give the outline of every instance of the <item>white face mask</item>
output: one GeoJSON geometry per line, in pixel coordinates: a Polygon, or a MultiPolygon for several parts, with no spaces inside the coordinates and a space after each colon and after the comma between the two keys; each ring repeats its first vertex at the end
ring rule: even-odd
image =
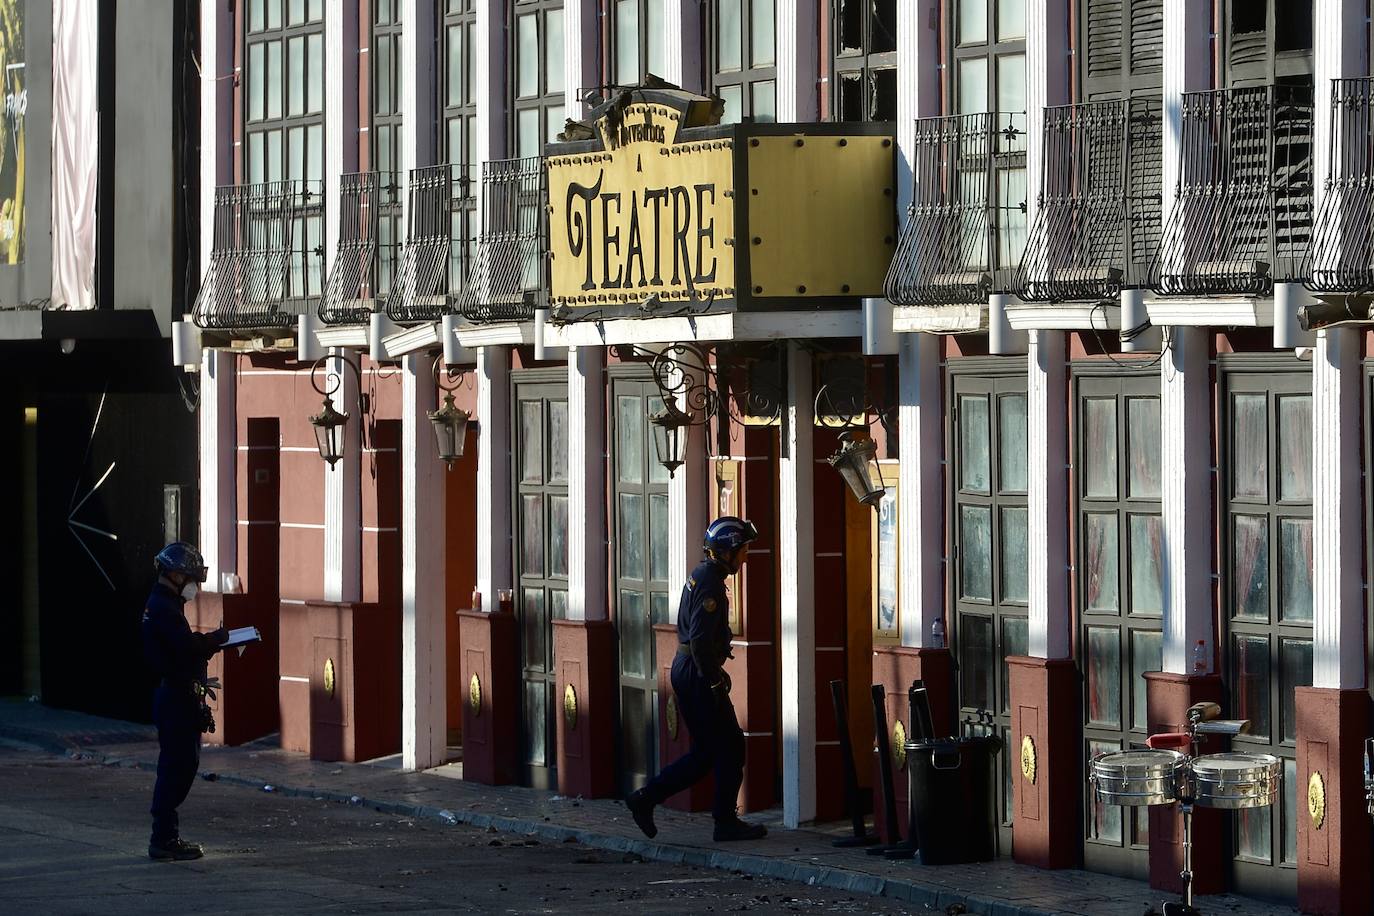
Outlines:
{"type": "Polygon", "coordinates": [[[198,592],[198,583],[191,581],[185,584],[181,590],[180,594],[184,601],[190,601],[194,599],[198,592]]]}

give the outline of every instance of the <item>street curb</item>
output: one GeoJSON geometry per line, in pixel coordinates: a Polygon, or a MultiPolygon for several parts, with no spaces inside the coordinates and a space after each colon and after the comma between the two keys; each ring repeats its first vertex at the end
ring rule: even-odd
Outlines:
{"type": "MultiPolygon", "coordinates": [[[[589,847],[617,853],[637,855],[646,860],[724,870],[830,889],[897,900],[946,912],[959,905],[955,912],[993,916],[1053,916],[1054,911],[1012,904],[1004,899],[992,899],[896,878],[873,875],[772,857],[702,848],[679,846],[561,826],[552,823],[361,796],[324,789],[267,784],[262,779],[209,771],[199,771],[201,779],[295,798],[322,800],[369,808],[387,814],[423,819],[451,826],[461,824],[495,832],[534,837],[554,843],[576,842],[589,847]]],[[[52,753],[109,766],[154,771],[156,766],[137,759],[110,754],[53,739],[51,735],[6,726],[0,728],[0,736],[52,753]]]]}

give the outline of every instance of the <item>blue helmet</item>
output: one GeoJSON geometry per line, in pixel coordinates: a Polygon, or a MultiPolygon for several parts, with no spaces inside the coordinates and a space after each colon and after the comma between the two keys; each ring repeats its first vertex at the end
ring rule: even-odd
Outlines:
{"type": "Polygon", "coordinates": [[[155,568],[160,575],[170,572],[176,572],[203,584],[207,578],[207,571],[202,555],[195,546],[183,541],[178,541],[166,545],[155,557],[155,568]]]}
{"type": "Polygon", "coordinates": [[[730,552],[758,538],[758,531],[752,522],[733,516],[723,516],[712,522],[706,530],[703,543],[704,548],[711,551],[730,552]]]}

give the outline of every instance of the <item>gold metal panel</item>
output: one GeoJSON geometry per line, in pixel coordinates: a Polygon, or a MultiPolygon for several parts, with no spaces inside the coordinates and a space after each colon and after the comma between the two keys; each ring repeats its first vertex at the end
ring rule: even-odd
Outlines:
{"type": "Polygon", "coordinates": [[[578,705],[576,692],[572,684],[567,684],[565,688],[564,697],[564,712],[566,725],[569,730],[575,730],[578,720],[578,705]]]}
{"type": "Polygon", "coordinates": [[[700,298],[734,296],[734,202],[732,141],[727,138],[676,143],[680,114],[667,106],[639,102],[626,107],[617,124],[604,117],[596,125],[605,150],[548,157],[550,277],[553,303],[577,307],[640,303],[655,293],[661,301],[686,300],[694,288],[700,298]]]}
{"type": "Polygon", "coordinates": [[[907,757],[906,746],[907,736],[903,722],[899,720],[892,726],[891,745],[890,751],[894,767],[898,770],[904,769],[907,757]]]}
{"type": "Polygon", "coordinates": [[[890,137],[818,137],[750,137],[748,149],[749,240],[750,279],[755,297],[882,296],[884,277],[895,247],[894,162],[895,145],[890,137]]]}
{"type": "Polygon", "coordinates": [[[470,708],[474,716],[480,716],[482,704],[482,690],[480,680],[478,675],[474,673],[471,678],[469,688],[469,697],[468,697],[470,708]]]}
{"type": "Polygon", "coordinates": [[[1037,753],[1034,741],[1030,735],[1025,735],[1021,744],[1020,755],[1020,768],[1022,776],[1031,784],[1035,784],[1037,772],[1037,753]]]}
{"type": "Polygon", "coordinates": [[[335,666],[332,658],[327,658],[324,665],[323,677],[326,696],[330,698],[334,696],[336,684],[336,679],[335,666]]]}
{"type": "Polygon", "coordinates": [[[1324,780],[1320,772],[1314,771],[1311,775],[1308,786],[1307,797],[1307,807],[1314,829],[1320,830],[1324,824],[1326,809],[1326,797],[1324,780]]]}

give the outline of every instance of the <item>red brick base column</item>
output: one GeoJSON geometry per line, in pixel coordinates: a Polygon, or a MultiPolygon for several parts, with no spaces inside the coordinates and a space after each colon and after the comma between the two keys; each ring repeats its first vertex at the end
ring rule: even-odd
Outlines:
{"type": "MultiPolygon", "coordinates": [[[[1147,720],[1150,734],[1184,731],[1187,723],[1186,711],[1193,704],[1204,701],[1216,702],[1226,710],[1226,694],[1218,676],[1193,677],[1161,672],[1149,672],[1144,675],[1147,683],[1147,720]]],[[[1226,890],[1229,813],[1223,810],[1196,806],[1193,815],[1193,890],[1199,894],[1215,894],[1226,890]]],[[[1150,850],[1149,855],[1150,882],[1152,887],[1177,893],[1182,893],[1183,841],[1182,816],[1178,805],[1149,807],[1150,850]]],[[[1221,736],[1209,736],[1199,749],[1201,754],[1227,751],[1227,740],[1221,736]]]]}
{"type": "Polygon", "coordinates": [[[1073,660],[1010,656],[1006,659],[1010,669],[1011,745],[1003,751],[1012,755],[1014,856],[1017,862],[1047,868],[1075,867],[1081,859],[1082,826],[1079,817],[1083,777],[1081,763],[1080,679],[1073,660]]]}
{"type": "Polygon", "coordinates": [[[732,681],[731,698],[740,725],[745,734],[745,770],[740,796],[740,806],[744,812],[767,810],[776,804],[777,745],[774,733],[775,683],[774,647],[770,644],[751,644],[734,648],[734,657],[726,662],[725,668],[732,681]]]}
{"type": "Polygon", "coordinates": [[[463,779],[493,785],[513,784],[518,781],[521,711],[519,652],[517,621],[514,614],[461,610],[459,614],[464,692],[463,723],[463,779]]]}
{"type": "Polygon", "coordinates": [[[554,619],[553,630],[557,683],[558,790],[565,796],[591,798],[612,797],[617,794],[616,734],[618,725],[617,678],[618,667],[614,630],[610,621],[581,621],[554,619]]]}
{"type": "MultiPolygon", "coordinates": [[[[936,736],[950,736],[957,731],[952,703],[955,693],[952,658],[948,649],[915,648],[894,646],[876,646],[873,659],[873,682],[883,686],[886,694],[885,709],[890,743],[895,725],[901,721],[903,735],[910,735],[909,688],[914,680],[922,680],[928,691],[933,726],[936,736]]],[[[867,767],[872,770],[874,828],[879,837],[886,837],[885,811],[882,802],[880,765],[871,747],[855,747],[856,769],[867,767]]],[[[893,769],[893,786],[897,812],[897,827],[902,837],[907,837],[909,788],[903,753],[897,757],[904,765],[893,769]]],[[[866,695],[849,697],[850,715],[873,717],[872,697],[866,695]]]]}
{"type": "Polygon", "coordinates": [[[1298,903],[1303,913],[1324,914],[1374,913],[1374,889],[1371,885],[1371,861],[1374,856],[1371,822],[1366,810],[1363,782],[1363,751],[1365,739],[1370,735],[1370,697],[1364,689],[1346,690],[1301,687],[1296,689],[1297,755],[1296,813],[1298,824],[1298,903]]]}
{"type": "Polygon", "coordinates": [[[278,618],[275,605],[263,611],[250,595],[201,592],[196,599],[186,605],[186,616],[193,629],[203,633],[213,630],[221,624],[231,629],[246,626],[258,626],[263,641],[246,646],[241,654],[237,648],[216,654],[208,665],[208,676],[219,678],[222,686],[217,698],[210,703],[217,725],[217,732],[203,736],[206,744],[239,745],[279,731],[278,680],[278,618]]]}
{"type": "MultiPolygon", "coordinates": [[[[654,629],[658,672],[659,718],[660,724],[660,767],[664,766],[686,753],[690,747],[690,740],[685,721],[677,709],[670,678],[672,665],[679,645],[676,625],[655,625],[654,629]]],[[[705,811],[711,808],[714,778],[709,775],[694,786],[669,798],[664,804],[669,807],[687,811],[705,811]]],[[[746,780],[750,777],[746,767],[746,780]]]]}

